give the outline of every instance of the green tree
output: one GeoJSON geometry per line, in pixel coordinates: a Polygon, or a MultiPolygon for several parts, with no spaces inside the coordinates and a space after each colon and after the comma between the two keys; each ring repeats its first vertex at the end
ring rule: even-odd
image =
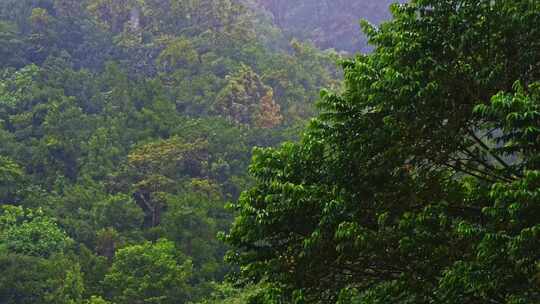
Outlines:
{"type": "Polygon", "coordinates": [[[185,183],[180,194],[167,196],[167,210],[164,215],[161,227],[166,238],[175,242],[178,249],[192,258],[194,269],[194,277],[198,282],[222,280],[227,270],[227,266],[222,261],[225,248],[217,239],[218,232],[227,228],[231,218],[225,210],[222,196],[219,187],[206,180],[193,179],[185,183]]]}
{"type": "Polygon", "coordinates": [[[55,215],[58,222],[66,232],[79,244],[84,244],[89,248],[95,248],[96,236],[99,224],[96,213],[96,206],[105,201],[109,198],[103,186],[91,180],[86,179],[85,181],[81,180],[74,185],[63,179],[58,182],[54,193],[49,194],[46,200],[40,202],[39,206],[47,205],[55,215]]]}
{"type": "Polygon", "coordinates": [[[111,303],[98,296],[92,296],[90,299],[85,302],[85,304],[109,304],[111,303]]]}
{"type": "Polygon", "coordinates": [[[103,290],[103,285],[102,283],[110,265],[106,257],[99,256],[82,244],[77,257],[80,266],[84,283],[84,298],[90,298],[95,297],[98,295],[104,295],[103,290]]]}
{"type": "Polygon", "coordinates": [[[57,256],[47,259],[39,257],[14,254],[0,254],[0,270],[2,274],[0,277],[0,302],[8,304],[28,304],[33,303],[56,304],[75,304],[82,303],[82,297],[84,290],[82,279],[79,266],[63,256],[57,256]]]}
{"type": "Polygon", "coordinates": [[[119,250],[116,255],[112,266],[104,281],[112,300],[117,304],[138,303],[186,303],[189,298],[189,290],[188,281],[191,275],[191,261],[183,257],[175,248],[174,243],[165,240],[161,240],[153,244],[148,242],[138,245],[129,246],[119,250]]]}
{"type": "Polygon", "coordinates": [[[184,37],[180,37],[170,42],[167,46],[161,53],[157,60],[157,64],[162,67],[163,70],[167,70],[171,71],[179,68],[192,69],[197,68],[195,67],[199,62],[199,55],[197,51],[190,40],[184,37]]]}
{"type": "Polygon", "coordinates": [[[342,61],[346,81],[344,94],[322,92],[321,115],[313,121],[298,144],[285,144],[280,149],[255,150],[251,171],[256,180],[255,186],[243,194],[236,205],[238,216],[226,240],[237,248],[229,253],[229,260],[240,265],[242,279],[249,281],[267,279],[281,289],[284,299],[302,303],[533,303],[540,301],[538,285],[539,244],[538,196],[539,114],[538,74],[540,39],[537,29],[540,25],[540,4],[534,1],[419,0],[393,7],[394,20],[376,28],[364,23],[364,29],[376,48],[374,53],[342,61]]]}
{"type": "Polygon", "coordinates": [[[105,200],[94,205],[94,212],[98,228],[113,228],[119,232],[125,232],[134,231],[141,227],[143,223],[144,214],[143,211],[132,198],[124,194],[119,194],[109,197],[105,200]]]}
{"type": "Polygon", "coordinates": [[[0,204],[16,203],[21,200],[18,194],[21,192],[21,185],[24,181],[25,175],[22,169],[19,165],[14,162],[9,158],[0,156],[0,204]]]}
{"type": "Polygon", "coordinates": [[[215,287],[215,289],[211,296],[199,303],[202,304],[255,304],[279,303],[279,296],[277,290],[268,284],[262,283],[255,285],[250,285],[240,288],[236,288],[227,283],[225,283],[215,287]]]}
{"type": "Polygon", "coordinates": [[[242,66],[240,70],[234,75],[228,76],[228,85],[219,93],[214,104],[215,111],[234,122],[247,125],[270,128],[280,124],[281,120],[280,107],[273,99],[273,93],[272,89],[263,83],[260,76],[247,66],[242,66]]]}
{"type": "Polygon", "coordinates": [[[7,67],[20,67],[25,61],[23,55],[24,43],[17,34],[16,26],[11,23],[2,21],[0,24],[0,58],[2,58],[2,61],[0,61],[0,67],[4,68],[7,67]]]}
{"type": "Polygon", "coordinates": [[[42,257],[46,258],[54,254],[61,254],[71,247],[73,241],[60,228],[52,218],[45,216],[41,210],[26,210],[21,207],[7,205],[2,207],[2,212],[0,216],[0,247],[3,247],[10,253],[42,257]]]}
{"type": "Polygon", "coordinates": [[[147,144],[137,148],[128,155],[128,163],[135,176],[135,180],[134,189],[137,202],[145,212],[147,216],[147,223],[152,227],[157,226],[161,220],[161,212],[165,205],[164,196],[166,192],[174,192],[174,180],[180,179],[184,177],[199,177],[206,176],[208,152],[207,150],[208,142],[199,139],[193,142],[186,142],[181,138],[177,136],[168,139],[147,144]]]}

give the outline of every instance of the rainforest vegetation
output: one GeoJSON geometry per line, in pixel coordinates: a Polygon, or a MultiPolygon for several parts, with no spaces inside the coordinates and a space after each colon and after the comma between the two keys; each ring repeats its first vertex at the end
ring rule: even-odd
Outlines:
{"type": "Polygon", "coordinates": [[[363,304],[540,304],[540,0],[413,0],[409,1],[353,0],[0,0],[0,304],[293,304],[314,303],[363,304]]]}

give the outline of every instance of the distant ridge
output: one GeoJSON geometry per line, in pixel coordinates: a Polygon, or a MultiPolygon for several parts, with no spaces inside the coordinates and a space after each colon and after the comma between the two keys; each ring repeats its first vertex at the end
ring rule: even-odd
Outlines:
{"type": "Polygon", "coordinates": [[[366,19],[374,24],[378,24],[391,18],[389,9],[390,5],[397,2],[404,3],[404,0],[281,0],[253,0],[260,7],[270,14],[275,24],[279,27],[289,36],[311,41],[316,45],[323,49],[333,48],[339,51],[356,52],[366,52],[370,50],[365,36],[361,33],[359,20],[366,19]]]}

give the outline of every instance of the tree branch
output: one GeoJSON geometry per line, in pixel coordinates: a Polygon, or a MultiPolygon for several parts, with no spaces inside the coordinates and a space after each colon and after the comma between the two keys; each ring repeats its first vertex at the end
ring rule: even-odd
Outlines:
{"type": "Polygon", "coordinates": [[[509,165],[503,160],[495,153],[493,152],[491,148],[484,143],[481,139],[476,136],[473,131],[469,130],[468,132],[470,136],[474,139],[474,141],[478,144],[498,162],[502,165],[507,169],[511,170],[512,169],[510,165],[509,165]]]}

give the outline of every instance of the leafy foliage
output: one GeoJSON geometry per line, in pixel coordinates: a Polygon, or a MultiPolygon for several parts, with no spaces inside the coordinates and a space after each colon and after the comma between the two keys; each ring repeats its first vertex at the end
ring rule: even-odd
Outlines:
{"type": "Polygon", "coordinates": [[[364,22],[364,29],[376,48],[373,53],[342,61],[346,88],[342,94],[323,91],[320,105],[322,114],[310,124],[300,143],[288,143],[277,149],[260,149],[255,151],[250,171],[256,180],[255,185],[241,196],[235,207],[239,215],[226,239],[234,248],[228,255],[229,260],[240,266],[241,282],[268,280],[280,289],[281,301],[304,303],[533,303],[540,301],[538,278],[538,169],[539,83],[540,42],[538,32],[540,18],[538,2],[530,1],[441,1],[419,0],[393,8],[394,20],[375,28],[364,22]]]}
{"type": "Polygon", "coordinates": [[[252,181],[246,173],[253,146],[274,146],[286,139],[295,139],[296,132],[313,113],[318,90],[324,86],[337,87],[341,76],[335,66],[336,53],[320,51],[308,43],[293,42],[251,7],[235,0],[154,1],[150,0],[0,0],[0,202],[0,303],[178,303],[197,302],[213,293],[231,267],[222,261],[227,247],[217,239],[218,232],[228,230],[233,214],[225,209],[226,201],[235,200],[252,181]],[[231,119],[231,109],[215,107],[223,101],[244,106],[240,120],[231,119]],[[246,91],[241,94],[232,91],[239,86],[246,91]]]}
{"type": "Polygon", "coordinates": [[[0,278],[0,300],[4,303],[11,304],[22,303],[26,304],[39,302],[48,304],[59,303],[81,303],[84,290],[82,284],[82,278],[78,264],[74,264],[65,257],[59,256],[49,259],[44,259],[39,257],[20,255],[4,254],[0,256],[0,269],[3,275],[0,278]]]}
{"type": "Polygon", "coordinates": [[[189,293],[187,282],[191,274],[191,261],[179,257],[172,242],[161,240],[154,244],[147,243],[127,247],[118,251],[110,271],[106,276],[104,281],[114,302],[119,304],[136,302],[149,303],[177,303],[181,299],[187,300],[189,293]]]}
{"type": "Polygon", "coordinates": [[[22,209],[21,207],[8,206],[3,206],[3,211],[0,217],[0,248],[4,248],[7,252],[25,255],[43,257],[48,257],[54,254],[61,254],[71,246],[72,241],[56,224],[52,219],[43,215],[41,210],[31,211],[22,209]]]}

